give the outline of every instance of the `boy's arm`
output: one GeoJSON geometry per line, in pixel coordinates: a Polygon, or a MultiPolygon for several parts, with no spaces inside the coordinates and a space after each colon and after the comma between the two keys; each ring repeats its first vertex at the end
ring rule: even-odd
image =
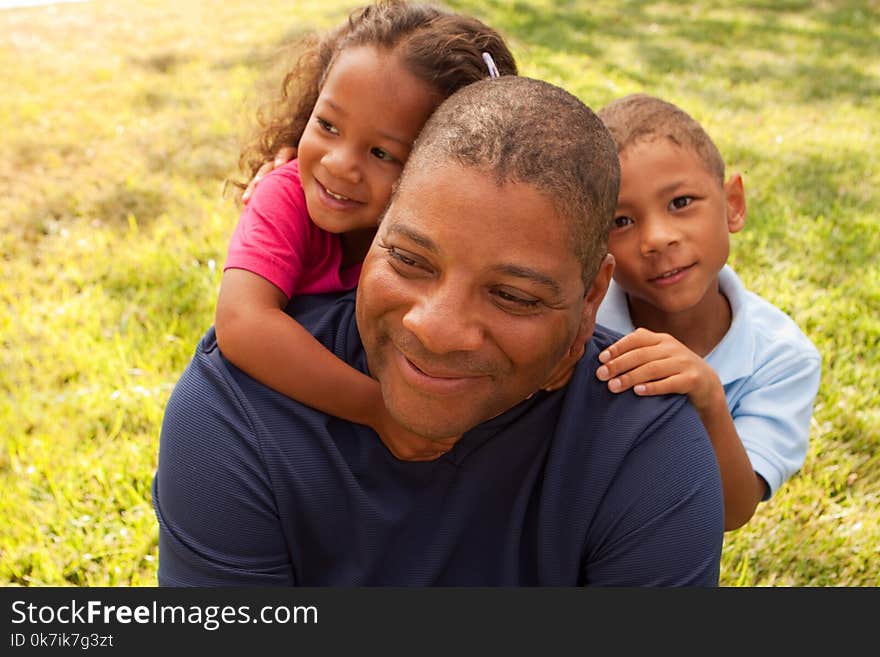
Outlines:
{"type": "Polygon", "coordinates": [[[708,363],[670,335],[657,333],[640,328],[612,345],[599,355],[602,364],[595,373],[600,380],[607,381],[609,390],[618,393],[632,388],[635,394],[642,396],[678,393],[687,395],[698,413],[709,435],[721,471],[725,513],[725,531],[739,528],[751,518],[766,490],[764,481],[755,473],[744,447],[738,435],[728,408],[720,379],[708,363]]]}
{"type": "Polygon", "coordinates": [[[240,269],[229,269],[223,274],[215,319],[217,342],[224,356],[237,367],[259,381],[285,395],[321,411],[354,422],[370,426],[378,432],[386,426],[388,419],[378,382],[340,360],[283,310],[288,302],[286,295],[274,285],[256,274],[240,269]]]}

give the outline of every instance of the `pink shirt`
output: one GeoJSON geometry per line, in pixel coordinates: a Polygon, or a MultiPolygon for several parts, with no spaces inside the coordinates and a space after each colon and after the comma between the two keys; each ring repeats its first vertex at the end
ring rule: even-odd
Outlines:
{"type": "Polygon", "coordinates": [[[224,270],[234,268],[247,270],[264,278],[282,290],[288,298],[298,295],[345,291],[356,287],[361,269],[361,262],[341,270],[342,246],[339,235],[327,232],[315,225],[309,217],[296,159],[274,170],[261,181],[240,216],[229,246],[224,270]]]}

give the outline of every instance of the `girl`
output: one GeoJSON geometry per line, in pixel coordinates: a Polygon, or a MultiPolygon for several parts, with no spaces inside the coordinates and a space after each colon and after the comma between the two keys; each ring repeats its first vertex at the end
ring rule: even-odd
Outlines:
{"type": "Polygon", "coordinates": [[[256,146],[245,150],[240,161],[254,172],[282,146],[296,146],[298,157],[262,179],[242,213],[230,243],[216,310],[215,327],[218,344],[226,358],[249,375],[286,395],[329,414],[372,427],[394,453],[395,436],[404,430],[388,416],[377,382],[339,360],[283,310],[294,295],[343,291],[356,287],[362,261],[414,141],[428,117],[444,99],[465,85],[490,76],[483,53],[489,53],[500,74],[516,74],[515,60],[499,34],[474,18],[448,13],[436,8],[394,0],[377,2],[354,11],[347,22],[310,47],[285,78],[277,113],[266,120],[256,146]]]}

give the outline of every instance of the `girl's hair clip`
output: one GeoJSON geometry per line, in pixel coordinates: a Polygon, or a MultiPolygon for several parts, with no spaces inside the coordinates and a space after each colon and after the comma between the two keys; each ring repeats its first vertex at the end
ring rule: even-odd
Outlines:
{"type": "Polygon", "coordinates": [[[490,53],[486,52],[482,52],[482,57],[488,69],[489,73],[489,79],[495,79],[501,76],[500,75],[496,65],[490,53]]]}

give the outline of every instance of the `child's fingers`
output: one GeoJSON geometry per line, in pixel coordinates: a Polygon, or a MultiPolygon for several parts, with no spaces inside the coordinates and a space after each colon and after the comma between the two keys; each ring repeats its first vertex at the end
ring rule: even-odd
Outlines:
{"type": "Polygon", "coordinates": [[[282,166],[295,157],[297,153],[296,147],[290,146],[283,146],[277,151],[273,160],[265,162],[258,170],[249,183],[242,196],[242,203],[246,204],[252,195],[254,190],[261,180],[270,172],[276,168],[282,166]]]}
{"type": "Polygon", "coordinates": [[[258,170],[247,186],[242,196],[242,203],[247,203],[252,195],[255,188],[263,177],[274,168],[273,163],[271,162],[265,162],[258,170]]]}
{"type": "Polygon", "coordinates": [[[664,335],[652,332],[646,329],[640,328],[625,336],[601,352],[598,357],[600,362],[605,363],[621,355],[636,349],[658,345],[663,341],[664,335]]]}
{"type": "Polygon", "coordinates": [[[624,372],[607,379],[609,391],[617,393],[647,384],[665,380],[678,374],[671,361],[665,360],[650,360],[624,372]]]}
{"type": "Polygon", "coordinates": [[[280,148],[276,154],[274,160],[274,168],[280,167],[295,157],[297,152],[296,148],[292,146],[285,146],[280,148]]]}
{"type": "Polygon", "coordinates": [[[636,395],[643,396],[650,396],[666,394],[686,394],[687,382],[684,376],[679,374],[674,375],[658,380],[640,383],[633,386],[633,391],[636,395]]]}
{"type": "Polygon", "coordinates": [[[668,357],[666,351],[660,344],[651,346],[632,349],[604,362],[596,371],[596,377],[603,381],[607,381],[624,373],[635,369],[653,361],[658,361],[668,357]]]}

